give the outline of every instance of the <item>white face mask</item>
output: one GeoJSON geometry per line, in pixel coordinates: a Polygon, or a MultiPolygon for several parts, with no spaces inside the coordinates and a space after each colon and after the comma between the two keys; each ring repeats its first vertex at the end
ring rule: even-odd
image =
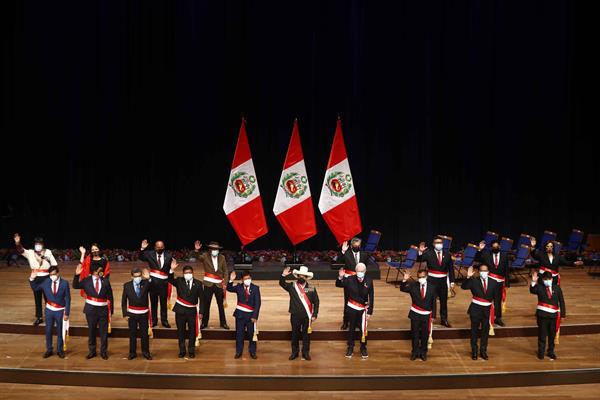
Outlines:
{"type": "Polygon", "coordinates": [[[358,278],[363,279],[365,275],[365,272],[357,272],[356,274],[358,278]]]}
{"type": "Polygon", "coordinates": [[[427,278],[425,277],[421,278],[418,278],[418,282],[422,285],[426,283],[427,282],[427,278]]]}
{"type": "Polygon", "coordinates": [[[248,278],[247,280],[246,278],[243,282],[245,286],[250,286],[252,281],[252,279],[248,278]]]}
{"type": "Polygon", "coordinates": [[[214,258],[215,257],[219,255],[219,250],[211,250],[211,254],[214,258]]]}
{"type": "Polygon", "coordinates": [[[434,244],[434,246],[435,250],[439,251],[443,250],[443,244],[439,243],[438,243],[434,244]]]}
{"type": "Polygon", "coordinates": [[[488,272],[486,271],[480,271],[480,273],[479,274],[482,279],[487,279],[488,275],[488,272]]]}
{"type": "Polygon", "coordinates": [[[189,281],[193,279],[193,274],[191,273],[185,273],[184,275],[184,279],[187,281],[189,281]]]}
{"type": "Polygon", "coordinates": [[[50,275],[50,279],[54,282],[58,280],[58,275],[50,275]]]}
{"type": "Polygon", "coordinates": [[[552,282],[554,281],[551,280],[545,280],[543,281],[545,286],[547,287],[551,287],[552,286],[552,282]]]}
{"type": "Polygon", "coordinates": [[[142,277],[134,277],[133,280],[134,283],[139,284],[141,283],[142,279],[142,277]]]}
{"type": "Polygon", "coordinates": [[[39,244],[35,244],[34,246],[34,250],[37,252],[41,252],[43,249],[43,245],[39,244]]]}

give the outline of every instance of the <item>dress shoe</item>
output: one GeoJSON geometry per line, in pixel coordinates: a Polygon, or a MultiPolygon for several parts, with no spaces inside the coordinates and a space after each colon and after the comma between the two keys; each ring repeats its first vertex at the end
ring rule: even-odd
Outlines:
{"type": "Polygon", "coordinates": [[[230,329],[228,325],[225,323],[226,324],[221,324],[221,328],[226,329],[224,330],[228,330],[230,329]]]}
{"type": "Polygon", "coordinates": [[[103,360],[107,360],[108,358],[108,354],[106,353],[101,353],[101,357],[103,360]]]}
{"type": "Polygon", "coordinates": [[[64,359],[65,357],[65,353],[63,352],[58,352],[57,354],[59,358],[64,359]]]}
{"type": "Polygon", "coordinates": [[[478,356],[477,358],[477,353],[478,352],[474,351],[472,353],[472,360],[477,360],[478,356]]]}
{"type": "Polygon", "coordinates": [[[480,357],[485,360],[488,360],[489,358],[486,351],[481,351],[480,353],[480,357]]]}
{"type": "Polygon", "coordinates": [[[556,360],[557,358],[556,354],[552,352],[553,353],[548,353],[548,357],[553,360],[556,360]]]}
{"type": "Polygon", "coordinates": [[[441,322],[441,326],[442,325],[448,328],[451,328],[451,324],[446,320],[442,320],[441,322]]]}
{"type": "Polygon", "coordinates": [[[147,360],[151,360],[153,359],[150,353],[143,353],[143,357],[147,360]]]}
{"type": "Polygon", "coordinates": [[[363,359],[367,359],[369,357],[368,354],[366,347],[364,347],[360,349],[361,353],[362,360],[363,359]]]}
{"type": "Polygon", "coordinates": [[[417,354],[415,353],[411,353],[410,360],[412,361],[416,360],[417,356],[417,354]]]}
{"type": "Polygon", "coordinates": [[[505,325],[505,323],[500,319],[496,319],[494,323],[499,326],[502,327],[506,326],[505,325]]]}
{"type": "Polygon", "coordinates": [[[292,353],[289,358],[289,360],[293,360],[297,358],[298,358],[298,353],[292,353]]]}
{"type": "Polygon", "coordinates": [[[540,360],[543,360],[544,359],[544,355],[542,351],[542,353],[538,352],[537,354],[537,358],[540,360]]]}
{"type": "Polygon", "coordinates": [[[308,354],[303,354],[302,356],[302,360],[310,361],[311,359],[311,358],[310,354],[306,353],[308,354]]]}
{"type": "Polygon", "coordinates": [[[190,358],[195,358],[195,353],[189,353],[188,356],[190,358]]]}
{"type": "Polygon", "coordinates": [[[166,328],[171,328],[171,326],[168,321],[162,321],[162,326],[166,328]]]}
{"type": "Polygon", "coordinates": [[[96,357],[97,354],[94,352],[89,353],[86,357],[88,359],[90,359],[96,357]]]}
{"type": "Polygon", "coordinates": [[[421,354],[420,357],[422,361],[426,361],[427,359],[427,355],[425,354],[421,354]]]}
{"type": "Polygon", "coordinates": [[[129,354],[128,359],[128,360],[132,360],[136,358],[138,356],[135,354],[129,354]]]}
{"type": "Polygon", "coordinates": [[[234,359],[238,359],[242,357],[242,353],[236,353],[234,357],[234,359]]]}
{"type": "Polygon", "coordinates": [[[51,351],[47,351],[43,354],[43,358],[47,358],[53,355],[53,352],[51,351]]]}
{"type": "Polygon", "coordinates": [[[201,324],[200,329],[202,330],[207,328],[207,324],[201,324]]]}
{"type": "Polygon", "coordinates": [[[353,348],[349,347],[348,346],[347,351],[345,355],[346,358],[351,358],[353,354],[353,348]]]}
{"type": "Polygon", "coordinates": [[[257,359],[257,355],[254,353],[250,353],[250,357],[253,359],[257,359]]]}
{"type": "Polygon", "coordinates": [[[36,318],[34,322],[33,321],[33,326],[37,326],[41,324],[42,322],[43,324],[43,319],[41,318],[36,318]]]}
{"type": "Polygon", "coordinates": [[[184,358],[185,357],[185,353],[180,352],[178,355],[178,358],[184,358]]]}
{"type": "Polygon", "coordinates": [[[347,330],[348,328],[348,322],[344,321],[340,327],[340,330],[347,330]]]}

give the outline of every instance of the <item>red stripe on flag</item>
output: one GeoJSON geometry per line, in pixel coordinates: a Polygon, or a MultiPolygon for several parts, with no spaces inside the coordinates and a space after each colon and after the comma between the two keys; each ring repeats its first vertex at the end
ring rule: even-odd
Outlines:
{"type": "Polygon", "coordinates": [[[242,119],[237,143],[234,157],[231,168],[233,169],[237,167],[247,161],[251,158],[251,154],[248,142],[245,125],[245,121],[246,120],[242,119]]]}
{"type": "Polygon", "coordinates": [[[347,240],[348,240],[362,231],[361,223],[356,196],[353,197],[333,208],[322,215],[339,244],[347,240]]]}
{"type": "Polygon", "coordinates": [[[282,169],[286,169],[304,159],[301,144],[299,132],[298,123],[295,119],[291,137],[285,161],[282,169]]]}
{"type": "Polygon", "coordinates": [[[312,196],[303,201],[276,216],[276,217],[292,243],[295,245],[317,234],[316,223],[313,209],[312,196]]]}
{"type": "Polygon", "coordinates": [[[241,241],[243,246],[268,233],[268,228],[266,222],[262,205],[261,197],[259,196],[228,214],[227,217],[241,241]]]}
{"type": "Polygon", "coordinates": [[[338,118],[337,124],[329,160],[327,166],[327,170],[347,158],[347,155],[343,136],[342,131],[341,123],[341,119],[338,118]]]}

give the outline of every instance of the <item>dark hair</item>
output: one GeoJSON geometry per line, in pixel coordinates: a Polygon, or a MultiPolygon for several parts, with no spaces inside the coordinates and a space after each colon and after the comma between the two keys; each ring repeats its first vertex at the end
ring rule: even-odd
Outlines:
{"type": "Polygon", "coordinates": [[[487,264],[483,263],[481,263],[478,268],[481,269],[481,267],[485,266],[489,271],[489,266],[487,264]]]}
{"type": "Polygon", "coordinates": [[[92,243],[90,246],[90,250],[91,252],[91,247],[95,247],[94,246],[98,248],[99,250],[100,248],[100,247],[98,243],[92,243]]]}
{"type": "Polygon", "coordinates": [[[140,268],[139,267],[135,267],[131,269],[131,275],[133,276],[135,274],[140,273],[142,272],[140,268]]]}
{"type": "Polygon", "coordinates": [[[443,242],[444,239],[440,236],[438,235],[436,235],[433,240],[433,241],[437,240],[441,240],[443,242]]]}
{"type": "Polygon", "coordinates": [[[547,271],[542,274],[542,279],[545,280],[549,279],[553,279],[552,274],[552,273],[547,271]]]}
{"type": "Polygon", "coordinates": [[[552,241],[548,241],[544,243],[544,249],[549,245],[547,244],[552,244],[552,253],[553,255],[555,250],[554,247],[554,242],[552,241]]]}
{"type": "Polygon", "coordinates": [[[193,273],[193,269],[192,266],[188,265],[184,266],[182,271],[185,273],[187,271],[192,271],[193,273]]]}
{"type": "Polygon", "coordinates": [[[428,274],[428,270],[424,268],[420,268],[417,272],[417,276],[422,273],[424,273],[428,274]]]}
{"type": "Polygon", "coordinates": [[[244,278],[248,276],[252,276],[251,275],[250,271],[247,270],[242,273],[242,278],[244,278]]]}
{"type": "Polygon", "coordinates": [[[34,243],[39,243],[44,244],[44,240],[43,237],[35,237],[34,239],[34,243]]]}
{"type": "Polygon", "coordinates": [[[490,242],[490,246],[495,245],[493,244],[497,244],[500,245],[500,241],[496,239],[495,239],[490,242]]]}
{"type": "Polygon", "coordinates": [[[53,265],[55,266],[50,266],[48,270],[49,275],[50,274],[55,271],[58,273],[59,271],[59,269],[57,265],[53,265]]]}

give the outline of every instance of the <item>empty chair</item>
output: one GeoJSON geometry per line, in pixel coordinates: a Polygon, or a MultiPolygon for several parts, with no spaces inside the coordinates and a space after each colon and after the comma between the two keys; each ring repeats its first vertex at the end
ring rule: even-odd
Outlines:
{"type": "Polygon", "coordinates": [[[541,241],[538,242],[538,247],[540,247],[544,245],[545,243],[554,241],[557,239],[557,235],[556,233],[551,231],[545,230],[543,233],[541,240],[541,241]]]}
{"type": "Polygon", "coordinates": [[[386,282],[388,282],[389,273],[392,268],[396,269],[397,273],[396,277],[394,282],[398,282],[399,274],[401,269],[409,269],[413,268],[417,258],[418,254],[418,246],[411,245],[409,249],[407,250],[406,255],[404,261],[400,262],[389,262],[387,263],[390,268],[388,268],[388,272],[386,276],[386,282]]]}
{"type": "Polygon", "coordinates": [[[475,257],[478,251],[478,246],[474,245],[476,244],[469,243],[463,251],[462,258],[455,261],[454,265],[456,274],[456,276],[462,278],[463,276],[461,269],[463,268],[467,269],[473,265],[475,257]]]}
{"type": "Polygon", "coordinates": [[[449,251],[451,247],[453,238],[451,236],[443,235],[436,235],[439,237],[443,240],[443,251],[449,251]]]}
{"type": "Polygon", "coordinates": [[[577,229],[573,229],[571,232],[567,245],[566,250],[571,251],[578,251],[580,248],[583,241],[584,236],[584,232],[577,229]]]}
{"type": "Polygon", "coordinates": [[[496,233],[491,231],[487,231],[485,236],[484,239],[483,239],[486,244],[486,248],[488,249],[491,248],[491,242],[495,240],[498,240],[499,235],[496,233]]]}
{"type": "Polygon", "coordinates": [[[529,273],[527,266],[527,260],[529,257],[530,247],[526,245],[521,245],[517,250],[515,258],[512,262],[510,266],[510,272],[515,274],[518,279],[523,279],[527,284],[527,277],[529,273]]]}
{"type": "Polygon", "coordinates": [[[522,233],[519,238],[517,242],[517,249],[520,249],[522,245],[531,246],[531,240],[532,236],[524,233],[522,233]]]}
{"type": "Polygon", "coordinates": [[[371,230],[365,244],[364,243],[363,250],[369,252],[373,252],[377,250],[380,239],[382,234],[379,231],[375,230],[371,230]]]}
{"type": "Polygon", "coordinates": [[[502,237],[500,241],[500,247],[501,253],[509,253],[512,251],[512,247],[514,242],[513,240],[507,237],[502,237]]]}
{"type": "Polygon", "coordinates": [[[557,241],[553,241],[554,250],[554,254],[559,255],[563,247],[563,245],[561,242],[557,241]]]}

